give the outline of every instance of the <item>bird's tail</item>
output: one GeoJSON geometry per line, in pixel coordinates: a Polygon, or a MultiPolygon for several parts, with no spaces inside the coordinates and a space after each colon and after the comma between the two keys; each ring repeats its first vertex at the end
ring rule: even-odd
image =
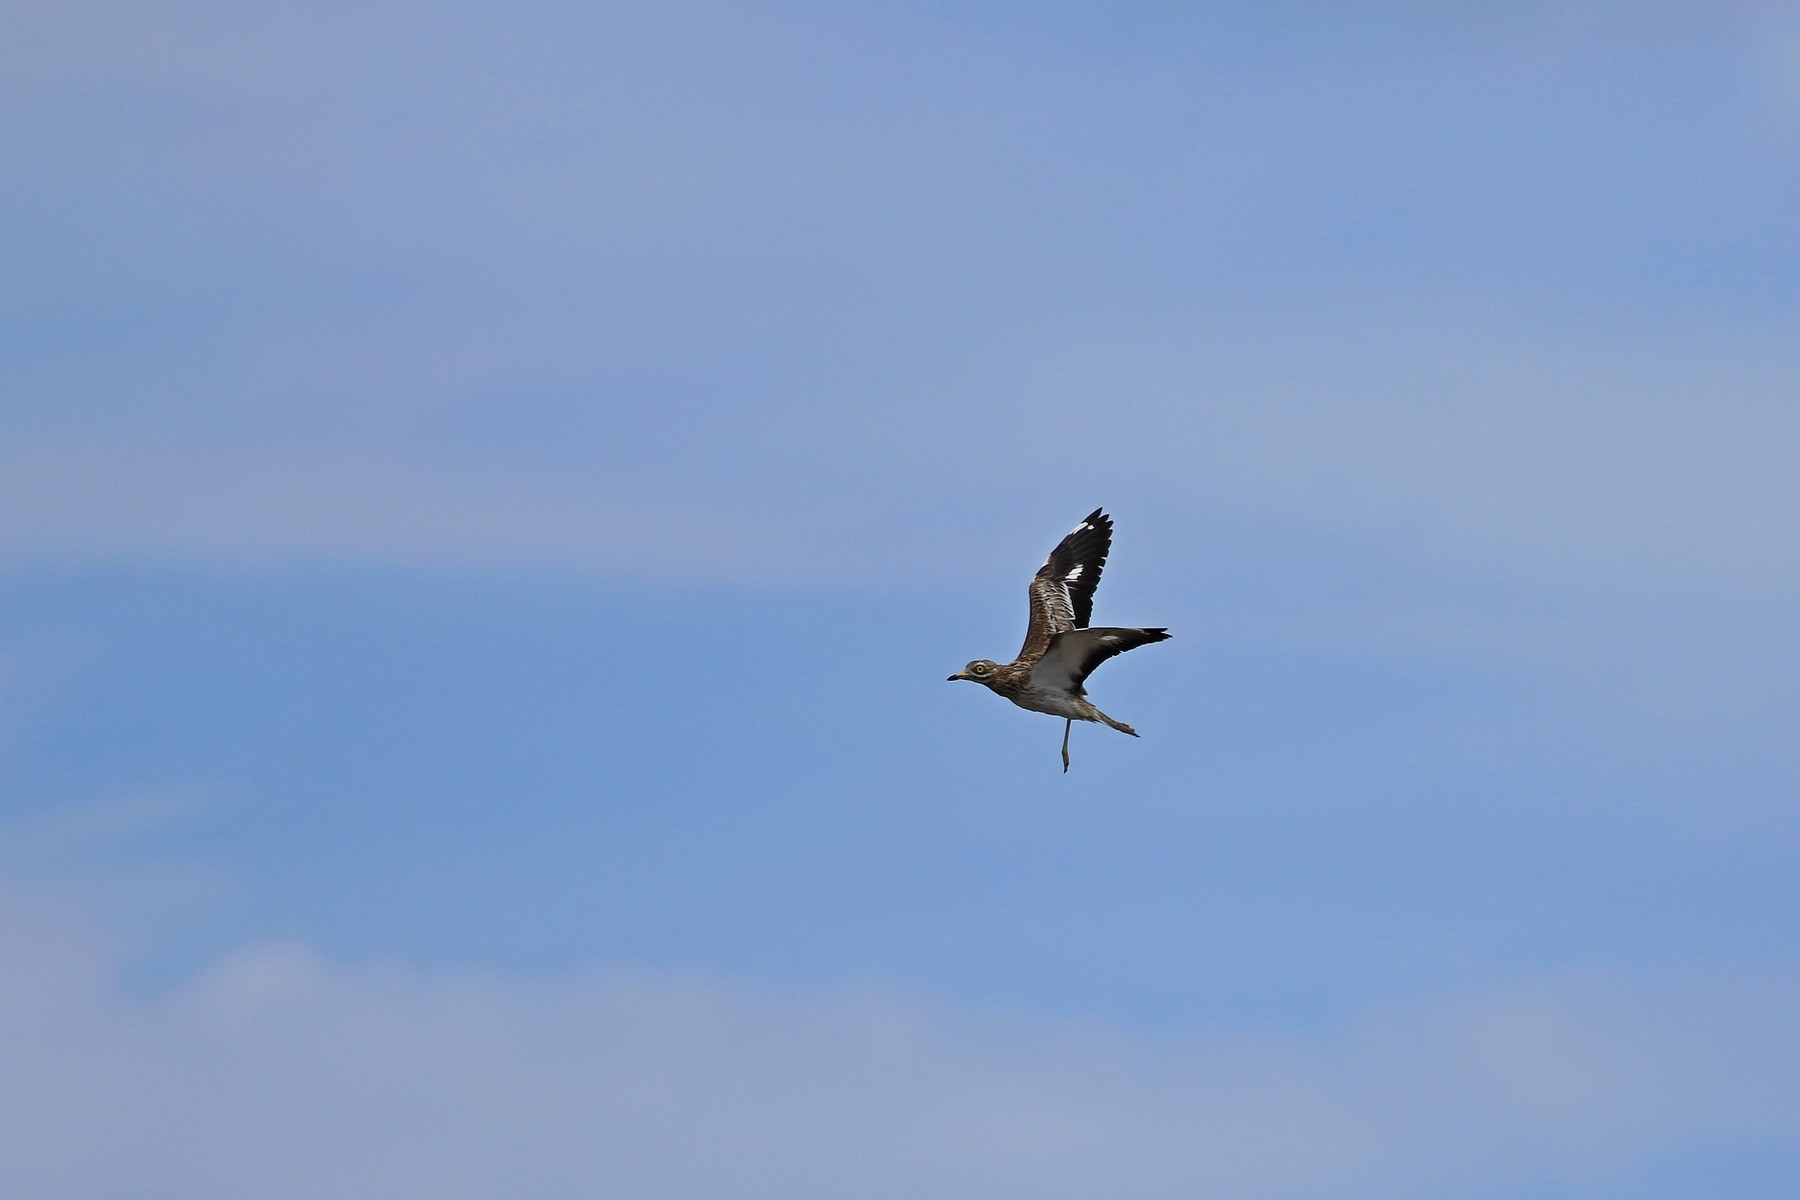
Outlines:
{"type": "Polygon", "coordinates": [[[1116,730],[1134,737],[1140,736],[1132,727],[1127,724],[1117,721],[1094,707],[1093,711],[1097,719],[1116,730]]]}

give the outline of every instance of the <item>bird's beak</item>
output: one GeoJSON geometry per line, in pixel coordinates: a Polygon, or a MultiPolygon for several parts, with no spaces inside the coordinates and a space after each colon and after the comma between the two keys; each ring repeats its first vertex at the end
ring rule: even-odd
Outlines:
{"type": "Polygon", "coordinates": [[[972,680],[973,677],[966,672],[958,672],[948,677],[946,681],[968,680],[972,680]]]}

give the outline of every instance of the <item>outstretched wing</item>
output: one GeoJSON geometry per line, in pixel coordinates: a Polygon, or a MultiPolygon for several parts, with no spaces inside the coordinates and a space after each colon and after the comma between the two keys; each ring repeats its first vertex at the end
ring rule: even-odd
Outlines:
{"type": "Polygon", "coordinates": [[[1111,657],[1140,646],[1168,639],[1170,635],[1165,628],[1100,628],[1071,629],[1053,635],[1045,653],[1032,668],[1030,679],[1032,686],[1066,690],[1081,694],[1085,680],[1096,667],[1111,657]]]}
{"type": "Polygon", "coordinates": [[[1110,546],[1113,521],[1098,508],[1061,540],[1034,578],[1029,589],[1030,612],[1027,636],[1018,658],[1031,662],[1045,655],[1055,634],[1087,627],[1092,611],[1092,601],[1110,546]]]}

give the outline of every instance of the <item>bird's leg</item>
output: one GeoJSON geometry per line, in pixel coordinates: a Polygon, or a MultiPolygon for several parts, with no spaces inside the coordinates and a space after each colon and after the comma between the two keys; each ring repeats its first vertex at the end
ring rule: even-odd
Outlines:
{"type": "Polygon", "coordinates": [[[1063,772],[1067,773],[1070,765],[1069,742],[1070,733],[1072,729],[1072,719],[1067,719],[1065,725],[1065,734],[1062,745],[1062,752],[1063,772]]]}

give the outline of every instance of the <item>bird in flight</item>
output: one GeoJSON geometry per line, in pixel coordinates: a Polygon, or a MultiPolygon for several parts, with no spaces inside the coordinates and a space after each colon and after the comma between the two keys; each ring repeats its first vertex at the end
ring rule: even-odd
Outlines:
{"type": "Polygon", "coordinates": [[[977,659],[947,679],[977,682],[1024,708],[1066,718],[1062,755],[1064,773],[1070,768],[1069,738],[1073,720],[1100,722],[1136,738],[1137,731],[1100,711],[1087,699],[1083,683],[1098,665],[1117,654],[1169,638],[1166,628],[1089,627],[1093,598],[1111,544],[1112,520],[1098,508],[1060,541],[1029,585],[1029,622],[1024,644],[1011,664],[977,659]]]}

